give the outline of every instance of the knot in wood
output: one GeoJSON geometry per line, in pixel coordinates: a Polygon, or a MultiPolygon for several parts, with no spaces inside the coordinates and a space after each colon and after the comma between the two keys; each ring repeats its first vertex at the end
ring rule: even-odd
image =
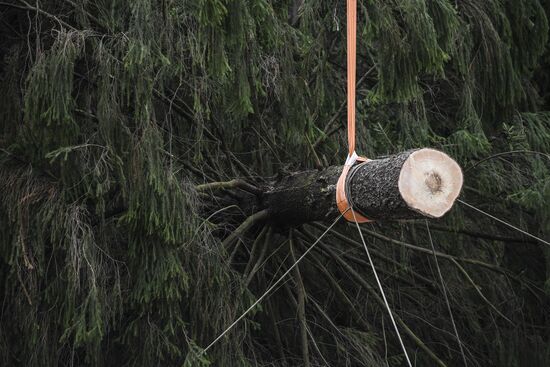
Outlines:
{"type": "Polygon", "coordinates": [[[432,171],[426,173],[425,183],[429,189],[432,194],[435,194],[442,191],[442,179],[440,175],[436,172],[432,170],[432,171]]]}

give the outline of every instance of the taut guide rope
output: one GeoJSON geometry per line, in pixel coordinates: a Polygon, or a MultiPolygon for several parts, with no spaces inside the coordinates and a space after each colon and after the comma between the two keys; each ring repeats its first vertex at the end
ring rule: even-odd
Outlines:
{"type": "MultiPolygon", "coordinates": [[[[379,289],[391,320],[393,326],[397,335],[402,349],[408,363],[409,367],[412,367],[412,364],[408,355],[398,328],[393,316],[393,313],[390,307],[375,267],[361,230],[359,226],[359,223],[355,220],[355,224],[358,231],[370,264],[377,283],[379,289]]],[[[355,218],[355,213],[356,212],[352,211],[353,217],[355,218]]]]}
{"type": "Polygon", "coordinates": [[[544,240],[509,223],[476,207],[460,199],[457,199],[457,201],[466,206],[477,211],[482,214],[499,222],[519,232],[540,242],[549,246],[550,246],[550,242],[544,240]]]}
{"type": "Polygon", "coordinates": [[[206,353],[209,349],[225,335],[254,308],[292,271],[302,260],[320,241],[337,223],[344,214],[340,214],[336,219],[317,239],[296,261],[296,262],[289,267],[260,297],[242,314],[230,325],[199,354],[199,357],[206,353]]]}
{"type": "Polygon", "coordinates": [[[428,220],[426,218],[425,222],[427,231],[433,254],[438,274],[442,289],[453,328],[459,347],[463,360],[464,366],[467,367],[467,361],[464,350],[462,342],[459,336],[458,330],[455,321],[454,317],[448,297],[443,277],[440,268],[438,258],[436,254],[435,246],[433,242],[430,229],[428,220]]]}

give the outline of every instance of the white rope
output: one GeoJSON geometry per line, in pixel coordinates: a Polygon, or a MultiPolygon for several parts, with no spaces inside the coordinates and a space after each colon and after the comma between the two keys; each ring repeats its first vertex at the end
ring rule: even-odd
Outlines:
{"type": "Polygon", "coordinates": [[[440,268],[439,264],[438,259],[433,241],[430,230],[428,220],[425,220],[427,230],[435,262],[440,281],[447,307],[450,317],[459,348],[464,362],[464,366],[467,366],[467,362],[463,347],[454,318],[448,297],[443,277],[440,268]]]}
{"type": "Polygon", "coordinates": [[[515,226],[484,211],[472,205],[467,203],[463,200],[457,199],[459,202],[495,220],[519,232],[536,240],[549,246],[550,246],[550,242],[544,240],[515,226]]]}
{"type": "Polygon", "coordinates": [[[340,214],[340,215],[317,239],[296,261],[296,262],[287,269],[279,278],[241,315],[230,325],[198,355],[201,356],[206,353],[209,349],[225,335],[254,308],[286,277],[299,263],[317,244],[337,223],[340,219],[349,209],[349,207],[345,212],[340,214]]]}
{"type": "Polygon", "coordinates": [[[413,367],[409,357],[405,347],[401,336],[393,316],[393,314],[385,295],[382,285],[380,281],[369,251],[355,215],[355,212],[352,210],[353,217],[366,253],[373,272],[379,289],[383,298],[386,307],[392,323],[397,335],[402,349],[408,363],[409,367],[413,367]]]}

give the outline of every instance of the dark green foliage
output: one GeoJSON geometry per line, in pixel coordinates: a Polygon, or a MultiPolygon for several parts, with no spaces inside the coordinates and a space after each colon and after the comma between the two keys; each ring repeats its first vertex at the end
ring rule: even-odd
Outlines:
{"type": "MultiPolygon", "coordinates": [[[[0,7],[0,364],[18,366],[88,365],[93,366],[254,366],[302,365],[297,314],[298,283],[294,277],[204,356],[200,352],[289,266],[287,229],[254,227],[242,239],[223,247],[222,242],[245,218],[223,198],[197,193],[195,184],[241,178],[262,183],[262,178],[313,167],[316,163],[341,164],[346,153],[345,120],[345,1],[192,0],[6,0],[0,7]]],[[[385,155],[411,147],[431,146],[450,152],[465,168],[465,200],[542,237],[550,231],[550,114],[548,34],[548,4],[541,0],[372,0],[359,2],[358,78],[365,76],[358,88],[359,152],[369,156],[385,155]]],[[[549,366],[550,251],[458,204],[450,215],[431,229],[437,249],[445,253],[496,265],[497,272],[478,265],[440,261],[468,361],[473,366],[549,366]]],[[[325,251],[318,251],[299,267],[305,284],[309,350],[313,365],[356,366],[402,366],[405,362],[384,310],[325,251]]],[[[431,256],[368,237],[393,308],[421,340],[449,366],[462,365],[431,256]]],[[[367,226],[389,237],[427,247],[427,233],[423,222],[367,226]]],[[[333,236],[325,244],[347,259],[371,285],[375,283],[360,248],[333,236]]],[[[421,366],[433,365],[434,361],[407,336],[404,342],[421,366]]],[[[296,249],[301,253],[309,231],[319,236],[317,227],[299,228],[296,249]]],[[[354,228],[343,225],[337,231],[357,240],[354,228]]]]}

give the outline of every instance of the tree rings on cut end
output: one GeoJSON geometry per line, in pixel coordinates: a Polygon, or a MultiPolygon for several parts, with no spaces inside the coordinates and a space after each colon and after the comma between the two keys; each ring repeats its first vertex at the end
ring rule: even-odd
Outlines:
{"type": "Polygon", "coordinates": [[[401,170],[398,183],[398,188],[403,199],[411,209],[429,217],[438,218],[444,215],[453,205],[461,190],[463,182],[463,176],[461,168],[454,160],[444,153],[433,149],[424,148],[411,153],[404,163],[401,170]]]}

